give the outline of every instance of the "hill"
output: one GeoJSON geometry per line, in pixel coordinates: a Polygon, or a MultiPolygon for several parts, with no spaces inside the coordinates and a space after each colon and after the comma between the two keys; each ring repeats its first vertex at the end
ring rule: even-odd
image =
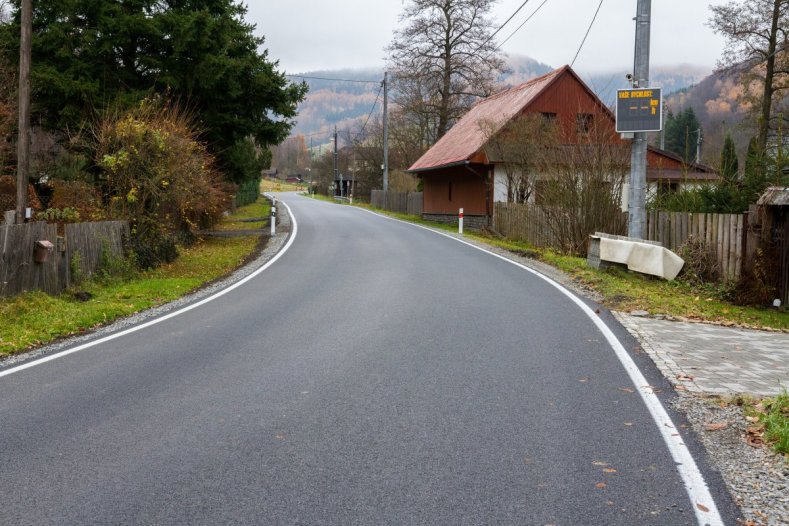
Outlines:
{"type": "MultiPolygon", "coordinates": [[[[329,144],[334,126],[341,130],[355,130],[360,128],[378,96],[383,72],[375,69],[346,69],[342,70],[322,70],[301,73],[309,78],[303,80],[311,87],[306,99],[300,106],[297,122],[291,135],[305,135],[307,144],[317,145],[329,144]],[[345,79],[353,82],[341,82],[321,79],[345,79]]],[[[652,68],[652,84],[663,86],[665,93],[683,89],[702,80],[709,71],[693,66],[681,65],[676,67],[652,68]]],[[[502,88],[519,84],[549,72],[555,68],[526,56],[512,55],[507,60],[510,71],[499,79],[502,88]]],[[[623,72],[594,72],[582,75],[585,81],[607,104],[613,104],[615,91],[628,86],[623,72]]],[[[302,80],[297,76],[293,76],[294,81],[302,80]]],[[[375,112],[380,112],[380,102],[375,112]]]]}

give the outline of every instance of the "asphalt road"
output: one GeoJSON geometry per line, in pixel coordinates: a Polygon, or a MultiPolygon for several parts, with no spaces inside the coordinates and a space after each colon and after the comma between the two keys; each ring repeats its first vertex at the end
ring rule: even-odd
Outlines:
{"type": "MultiPolygon", "coordinates": [[[[479,525],[696,524],[696,509],[654,421],[614,352],[587,315],[551,285],[516,266],[442,236],[354,209],[287,195],[298,224],[298,236],[283,257],[247,284],[209,303],[135,333],[0,378],[0,524],[338,524],[479,525]]],[[[684,437],[699,461],[725,522],[733,523],[736,510],[714,474],[708,473],[692,437],[684,437]]],[[[628,350],[636,344],[615,328],[628,350]]],[[[651,381],[661,382],[652,370],[644,371],[651,381]]]]}

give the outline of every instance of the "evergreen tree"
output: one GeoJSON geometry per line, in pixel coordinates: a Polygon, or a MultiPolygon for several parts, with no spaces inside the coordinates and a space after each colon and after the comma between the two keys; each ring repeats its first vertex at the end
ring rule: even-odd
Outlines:
{"type": "Polygon", "coordinates": [[[748,199],[751,203],[755,202],[767,186],[767,180],[765,162],[757,137],[752,137],[749,142],[746,157],[743,178],[743,190],[748,199]]]}
{"type": "Polygon", "coordinates": [[[689,107],[675,115],[669,112],[665,124],[665,146],[667,150],[680,156],[687,164],[695,161],[697,150],[697,134],[701,127],[700,123],[693,109],[689,107]]]}
{"type": "MultiPolygon", "coordinates": [[[[286,138],[292,127],[297,105],[306,94],[306,85],[292,85],[260,48],[264,41],[253,34],[254,26],[244,22],[246,7],[234,0],[48,0],[34,3],[32,73],[34,120],[53,130],[74,130],[90,125],[99,115],[128,108],[153,92],[174,99],[192,111],[207,142],[232,181],[239,182],[258,175],[249,170],[255,163],[239,158],[239,152],[252,153],[242,143],[251,137],[261,146],[275,144],[286,138]]],[[[19,17],[17,0],[14,22],[0,29],[0,34],[10,55],[18,57],[19,17]]]]}
{"type": "Polygon", "coordinates": [[[721,153],[721,176],[723,180],[723,183],[729,186],[737,186],[738,180],[738,171],[739,167],[735,144],[729,132],[727,133],[724,140],[724,144],[721,153]]]}

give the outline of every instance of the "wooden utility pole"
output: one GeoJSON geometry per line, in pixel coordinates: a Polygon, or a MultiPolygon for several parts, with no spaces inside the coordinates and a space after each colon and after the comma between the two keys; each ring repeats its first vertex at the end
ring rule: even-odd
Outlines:
{"type": "Polygon", "coordinates": [[[17,189],[16,212],[16,223],[21,224],[25,219],[25,210],[27,206],[27,194],[30,160],[30,74],[32,47],[31,43],[32,31],[32,0],[21,0],[21,29],[20,52],[19,81],[19,98],[18,109],[19,113],[17,155],[17,189]]]}
{"type": "Polygon", "coordinates": [[[388,189],[389,170],[388,159],[388,72],[385,72],[383,84],[383,91],[384,95],[383,106],[383,131],[384,135],[383,140],[383,189],[385,193],[388,189]]]}

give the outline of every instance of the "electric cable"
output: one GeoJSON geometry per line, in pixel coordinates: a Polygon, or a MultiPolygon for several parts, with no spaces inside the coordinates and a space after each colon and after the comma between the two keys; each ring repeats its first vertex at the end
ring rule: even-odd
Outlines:
{"type": "Polygon", "coordinates": [[[599,4],[595,12],[591,22],[581,43],[570,66],[572,68],[581,51],[594,24],[599,12],[604,0],[600,0],[599,4]]]}
{"type": "Polygon", "coordinates": [[[546,4],[548,0],[543,0],[543,2],[536,8],[534,12],[530,15],[505,39],[489,54],[485,57],[484,61],[491,56],[496,52],[509,40],[538,12],[546,4]]]}
{"type": "Polygon", "coordinates": [[[298,78],[312,80],[318,80],[338,82],[358,83],[371,84],[377,84],[381,81],[373,81],[348,79],[328,78],[311,76],[294,74],[285,74],[284,76],[292,78],[298,78]]]}

